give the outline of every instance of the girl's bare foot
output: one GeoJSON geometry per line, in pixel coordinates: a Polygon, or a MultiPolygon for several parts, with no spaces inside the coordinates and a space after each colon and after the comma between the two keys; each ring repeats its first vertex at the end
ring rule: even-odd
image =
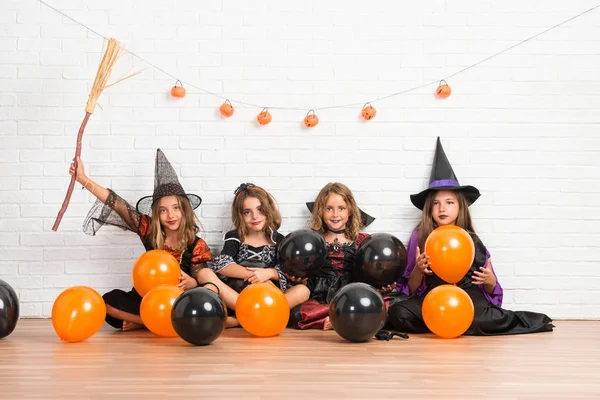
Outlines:
{"type": "Polygon", "coordinates": [[[125,331],[130,331],[137,330],[145,328],[145,326],[143,325],[127,321],[124,320],[123,323],[122,329],[125,333],[125,331]]]}
{"type": "Polygon", "coordinates": [[[328,315],[325,319],[323,327],[323,330],[332,330],[333,328],[330,319],[328,315]]]}
{"type": "Polygon", "coordinates": [[[235,327],[240,326],[240,324],[238,320],[234,317],[227,317],[227,319],[225,327],[227,328],[231,328],[235,327]]]}

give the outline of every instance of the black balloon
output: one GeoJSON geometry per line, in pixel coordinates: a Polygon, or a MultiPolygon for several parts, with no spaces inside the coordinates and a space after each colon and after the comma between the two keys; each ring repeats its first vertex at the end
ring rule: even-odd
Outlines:
{"type": "Polygon", "coordinates": [[[5,337],[11,334],[15,328],[19,318],[19,301],[16,293],[10,285],[4,281],[0,279],[0,339],[5,337]]]}
{"type": "Polygon", "coordinates": [[[318,232],[311,229],[306,228],[291,232],[279,243],[278,252],[279,262],[283,273],[300,278],[305,278],[317,272],[322,266],[325,260],[326,255],[325,242],[322,235],[318,232]]]}
{"type": "Polygon", "coordinates": [[[353,342],[366,342],[371,338],[383,327],[386,317],[386,310],[385,303],[381,295],[372,287],[364,283],[350,283],[339,290],[331,301],[329,308],[329,315],[331,323],[337,333],[346,340],[353,342]]]}
{"type": "Polygon", "coordinates": [[[171,316],[171,320],[175,331],[183,340],[195,345],[208,345],[219,337],[225,328],[227,313],[226,309],[222,300],[215,292],[203,287],[199,287],[184,292],[177,299],[173,305],[171,316]]]}
{"type": "Polygon", "coordinates": [[[391,284],[398,280],[403,274],[406,268],[407,262],[407,255],[405,247],[401,241],[393,235],[385,233],[375,233],[365,240],[357,249],[354,260],[354,268],[352,276],[352,281],[357,282],[363,282],[378,288],[384,286],[391,284]]]}

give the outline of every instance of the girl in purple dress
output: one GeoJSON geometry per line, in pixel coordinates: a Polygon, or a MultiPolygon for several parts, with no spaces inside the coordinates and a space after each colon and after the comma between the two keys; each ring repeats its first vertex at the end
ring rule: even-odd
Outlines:
{"type": "Polygon", "coordinates": [[[503,295],[503,291],[492,266],[490,255],[480,238],[475,234],[468,207],[476,201],[480,195],[479,190],[472,186],[460,186],[438,138],[436,152],[429,185],[426,190],[411,196],[412,204],[423,211],[421,221],[411,235],[407,248],[408,264],[403,277],[398,285],[399,291],[412,297],[390,306],[388,313],[388,323],[396,330],[409,333],[421,333],[430,332],[423,320],[422,313],[423,300],[430,290],[445,283],[430,270],[427,254],[423,251],[426,239],[433,230],[440,226],[455,225],[464,229],[470,234],[475,246],[475,257],[469,271],[456,285],[466,291],[472,300],[475,308],[474,321],[464,335],[505,335],[553,331],[552,320],[544,314],[524,311],[512,311],[501,308],[503,295]]]}

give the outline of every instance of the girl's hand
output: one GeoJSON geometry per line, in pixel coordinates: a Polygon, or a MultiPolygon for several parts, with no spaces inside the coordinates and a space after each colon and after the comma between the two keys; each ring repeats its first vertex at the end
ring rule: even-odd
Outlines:
{"type": "Polygon", "coordinates": [[[424,274],[428,275],[432,275],[433,273],[430,268],[429,260],[429,256],[427,256],[425,252],[423,253],[420,252],[420,249],[417,245],[416,254],[416,268],[424,274]]]}
{"type": "Polygon", "coordinates": [[[396,287],[395,283],[385,286],[384,286],[379,289],[377,289],[381,294],[385,294],[390,293],[394,291],[396,287]]]}
{"type": "Polygon", "coordinates": [[[182,270],[179,280],[180,278],[180,283],[176,286],[183,289],[184,290],[188,290],[194,288],[198,285],[197,281],[184,272],[182,270]]]}
{"type": "Polygon", "coordinates": [[[309,277],[304,278],[300,278],[284,273],[285,276],[291,283],[296,284],[304,284],[307,282],[308,278],[309,277]]]}
{"type": "Polygon", "coordinates": [[[73,161],[70,166],[69,173],[72,176],[76,174],[76,181],[81,184],[85,184],[88,179],[85,173],[83,162],[81,161],[80,157],[77,157],[76,161],[77,162],[73,161]]]}
{"type": "Polygon", "coordinates": [[[480,271],[474,271],[472,278],[472,284],[477,285],[484,285],[489,288],[494,289],[496,285],[496,280],[491,267],[491,259],[490,257],[484,266],[480,267],[480,271]]]}
{"type": "Polygon", "coordinates": [[[246,267],[252,274],[245,280],[251,283],[258,283],[270,281],[272,279],[277,279],[278,277],[277,271],[273,268],[256,268],[246,267]]]}

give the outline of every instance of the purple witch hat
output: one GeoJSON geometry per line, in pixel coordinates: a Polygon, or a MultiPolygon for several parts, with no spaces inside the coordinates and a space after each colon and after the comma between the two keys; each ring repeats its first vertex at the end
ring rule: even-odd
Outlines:
{"type": "Polygon", "coordinates": [[[468,203],[472,204],[480,197],[480,193],[478,189],[470,185],[462,186],[460,185],[441,144],[440,138],[438,137],[434,159],[430,177],[430,182],[428,188],[417,194],[410,195],[411,201],[418,209],[422,210],[424,206],[426,198],[431,191],[448,190],[460,191],[465,197],[468,203]]]}

